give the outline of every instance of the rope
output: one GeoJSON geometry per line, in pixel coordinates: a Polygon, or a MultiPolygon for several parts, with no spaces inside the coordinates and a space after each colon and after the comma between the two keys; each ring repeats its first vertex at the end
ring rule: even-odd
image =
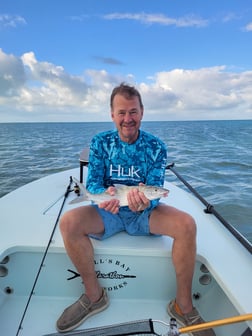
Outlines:
{"type": "Polygon", "coordinates": [[[19,333],[22,328],[22,324],[26,314],[35,288],[42,269],[43,265],[49,249],[53,237],[59,220],[63,209],[65,204],[65,202],[68,196],[71,191],[72,178],[70,175],[70,181],[67,187],[62,204],[60,209],[55,223],[51,234],[46,248],[42,259],[40,265],[35,279],[25,308],[20,322],[18,328],[16,335],[17,336],[19,335],[19,333]]]}

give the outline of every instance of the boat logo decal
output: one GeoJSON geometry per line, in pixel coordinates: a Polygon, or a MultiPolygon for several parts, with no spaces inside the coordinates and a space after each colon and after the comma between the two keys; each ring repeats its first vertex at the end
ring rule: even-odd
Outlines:
{"type": "MultiPolygon", "coordinates": [[[[121,289],[128,285],[128,279],[136,278],[136,276],[131,273],[130,267],[123,262],[117,259],[109,258],[96,258],[94,261],[96,272],[97,278],[103,282],[101,285],[109,291],[113,291],[121,289]]],[[[68,269],[71,274],[66,280],[72,280],[80,277],[80,274],[74,270],[68,269]]]]}

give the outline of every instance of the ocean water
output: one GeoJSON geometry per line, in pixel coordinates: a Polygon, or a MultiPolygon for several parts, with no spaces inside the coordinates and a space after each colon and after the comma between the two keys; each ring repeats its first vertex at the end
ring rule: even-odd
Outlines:
{"type": "MultiPolygon", "coordinates": [[[[142,122],[142,129],[150,132],[161,138],[168,146],[168,163],[175,162],[175,169],[231,224],[239,230],[252,243],[252,120],[242,121],[202,121],[142,122]]],[[[114,128],[113,123],[95,123],[0,123],[0,197],[29,182],[47,175],[79,166],[79,154],[84,147],[88,147],[92,137],[98,132],[114,128]]],[[[178,185],[183,186],[170,171],[167,175],[167,180],[172,181],[178,185]]]]}

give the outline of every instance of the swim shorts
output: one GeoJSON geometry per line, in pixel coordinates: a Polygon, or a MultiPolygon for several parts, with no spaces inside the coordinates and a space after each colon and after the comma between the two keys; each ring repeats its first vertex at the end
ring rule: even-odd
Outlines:
{"type": "Polygon", "coordinates": [[[135,212],[131,211],[128,207],[120,207],[118,213],[114,214],[98,207],[95,203],[91,205],[95,208],[102,218],[104,225],[104,233],[101,235],[90,234],[89,236],[96,239],[103,240],[118,233],[122,231],[126,231],[130,235],[137,235],[141,236],[150,235],[157,236],[150,233],[149,228],[149,217],[153,209],[154,208],[146,209],[142,212],[135,212]]]}

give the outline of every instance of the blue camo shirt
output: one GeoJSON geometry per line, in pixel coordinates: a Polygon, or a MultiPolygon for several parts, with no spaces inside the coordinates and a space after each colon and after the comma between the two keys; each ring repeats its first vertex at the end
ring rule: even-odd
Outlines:
{"type": "MultiPolygon", "coordinates": [[[[104,191],[110,186],[116,184],[137,185],[141,182],[147,185],[163,186],[165,177],[165,169],[167,161],[167,152],[165,144],[159,139],[153,135],[144,131],[140,130],[138,138],[135,143],[129,144],[121,140],[117,130],[98,133],[92,140],[90,147],[88,174],[86,186],[89,192],[94,193],[100,193],[104,191]]],[[[158,205],[158,199],[151,202],[151,207],[158,205]]]]}

